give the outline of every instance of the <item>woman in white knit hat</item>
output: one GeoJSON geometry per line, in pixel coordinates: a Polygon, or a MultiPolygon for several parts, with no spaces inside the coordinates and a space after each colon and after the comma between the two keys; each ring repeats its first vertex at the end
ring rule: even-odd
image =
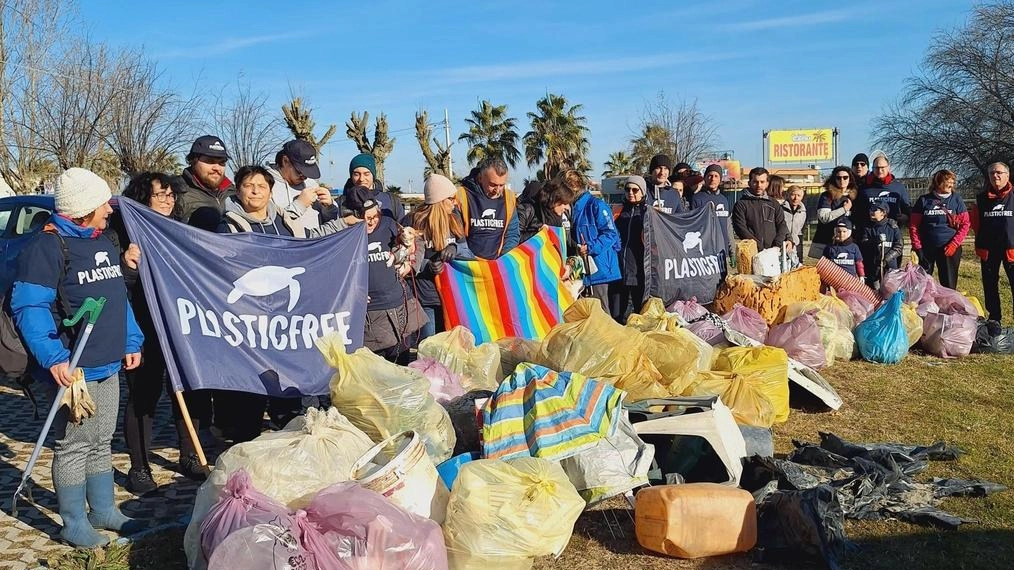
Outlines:
{"type": "Polygon", "coordinates": [[[58,178],[55,193],[56,216],[19,256],[16,276],[11,295],[11,305],[15,321],[29,351],[41,367],[35,375],[67,387],[75,382],[68,365],[72,349],[76,345],[79,329],[62,327],[62,317],[73,315],[86,298],[106,298],[106,303],[78,363],[96,407],[94,416],[72,424],[67,407],[62,407],[54,422],[55,440],[52,476],[63,526],[59,536],[76,547],[98,547],[110,541],[95,528],[130,534],[141,529],[142,524],[122,515],[115,502],[110,446],[119,410],[119,369],[135,369],[140,363],[143,338],[128,301],[120,264],[120,252],[103,234],[112,211],[110,187],[102,178],[84,168],[70,168],[58,178]]]}
{"type": "Polygon", "coordinates": [[[446,177],[438,174],[432,174],[424,183],[424,204],[403,218],[402,225],[416,229],[425,247],[423,263],[415,277],[416,292],[420,303],[429,320],[420,331],[420,341],[444,330],[442,304],[435,283],[436,276],[443,271],[444,263],[459,256],[459,247],[463,255],[466,246],[464,240],[465,234],[462,220],[456,209],[456,198],[457,190],[452,181],[446,177]]]}

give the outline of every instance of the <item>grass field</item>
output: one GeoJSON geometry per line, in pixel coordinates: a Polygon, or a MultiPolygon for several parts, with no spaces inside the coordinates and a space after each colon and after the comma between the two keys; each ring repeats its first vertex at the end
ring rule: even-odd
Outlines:
{"type": "MultiPolygon", "coordinates": [[[[776,453],[790,452],[793,439],[818,442],[818,431],[831,431],[851,441],[925,443],[944,440],[968,451],[956,462],[932,462],[930,469],[916,477],[921,481],[933,477],[981,478],[1014,487],[1014,391],[1008,382],[1014,377],[1014,357],[979,355],[947,361],[914,352],[898,365],[886,366],[857,361],[837,364],[823,373],[846,402],[838,412],[811,414],[794,411],[786,423],[774,427],[776,453]]],[[[983,498],[954,498],[945,500],[942,507],[958,515],[980,520],[951,533],[899,522],[847,522],[848,535],[858,548],[843,559],[844,568],[897,570],[934,569],[945,570],[1002,568],[1014,560],[1014,490],[983,498]]],[[[699,568],[719,570],[757,568],[746,555],[687,561],[646,554],[635,542],[633,528],[623,503],[615,500],[582,515],[568,548],[559,559],[536,560],[535,569],[589,570],[699,568]],[[606,524],[607,517],[621,522],[619,531],[606,524]]],[[[184,567],[181,529],[143,539],[115,565],[87,567],[110,570],[184,567]]],[[[982,297],[977,261],[969,256],[964,262],[958,286],[982,297]]],[[[1006,325],[1011,325],[1011,297],[1005,279],[1001,284],[1006,325]]],[[[67,563],[62,568],[85,569],[85,564],[67,563]]]]}

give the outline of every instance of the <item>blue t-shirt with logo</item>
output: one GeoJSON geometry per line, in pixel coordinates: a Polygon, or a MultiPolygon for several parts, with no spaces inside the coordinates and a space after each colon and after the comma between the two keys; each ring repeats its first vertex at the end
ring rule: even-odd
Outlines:
{"type": "Polygon", "coordinates": [[[400,228],[394,220],[386,216],[382,216],[378,226],[367,237],[368,283],[368,294],[370,298],[367,310],[385,310],[394,308],[406,302],[404,283],[397,273],[397,268],[386,265],[391,255],[392,249],[397,243],[400,232],[400,228]]]}

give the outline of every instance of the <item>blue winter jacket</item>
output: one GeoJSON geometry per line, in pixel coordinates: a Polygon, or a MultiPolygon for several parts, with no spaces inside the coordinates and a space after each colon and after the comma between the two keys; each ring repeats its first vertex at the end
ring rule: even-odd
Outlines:
{"type": "Polygon", "coordinates": [[[597,272],[585,277],[585,285],[597,285],[615,281],[621,278],[617,253],[621,250],[621,240],[615,225],[612,212],[608,205],[588,192],[584,192],[574,203],[571,229],[574,241],[578,244],[586,244],[589,255],[597,267],[597,272]]]}
{"type": "Polygon", "coordinates": [[[53,216],[52,221],[58,234],[63,237],[70,255],[70,265],[64,275],[64,254],[56,237],[45,233],[37,234],[19,257],[18,268],[10,298],[12,313],[28,349],[42,368],[33,372],[40,378],[52,380],[48,368],[71,359],[70,349],[77,341],[77,331],[58,330],[56,305],[62,302],[68,312],[76,312],[84,298],[101,296],[107,299],[105,308],[98,319],[79,362],[87,381],[103,380],[119,372],[124,354],[140,353],[144,338],[131,309],[119,265],[120,251],[97,230],[80,226],[63,216],[53,216]],[[57,299],[57,287],[62,273],[63,301],[57,299]]]}

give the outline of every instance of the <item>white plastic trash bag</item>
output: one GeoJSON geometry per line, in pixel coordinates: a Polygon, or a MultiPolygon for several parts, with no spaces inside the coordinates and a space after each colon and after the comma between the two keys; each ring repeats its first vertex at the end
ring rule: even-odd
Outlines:
{"type": "Polygon", "coordinates": [[[621,417],[616,431],[613,436],[601,440],[593,447],[565,459],[561,460],[560,464],[575,487],[588,504],[591,505],[641,486],[648,484],[648,475],[654,455],[654,447],[641,440],[624,412],[621,417]]]}

